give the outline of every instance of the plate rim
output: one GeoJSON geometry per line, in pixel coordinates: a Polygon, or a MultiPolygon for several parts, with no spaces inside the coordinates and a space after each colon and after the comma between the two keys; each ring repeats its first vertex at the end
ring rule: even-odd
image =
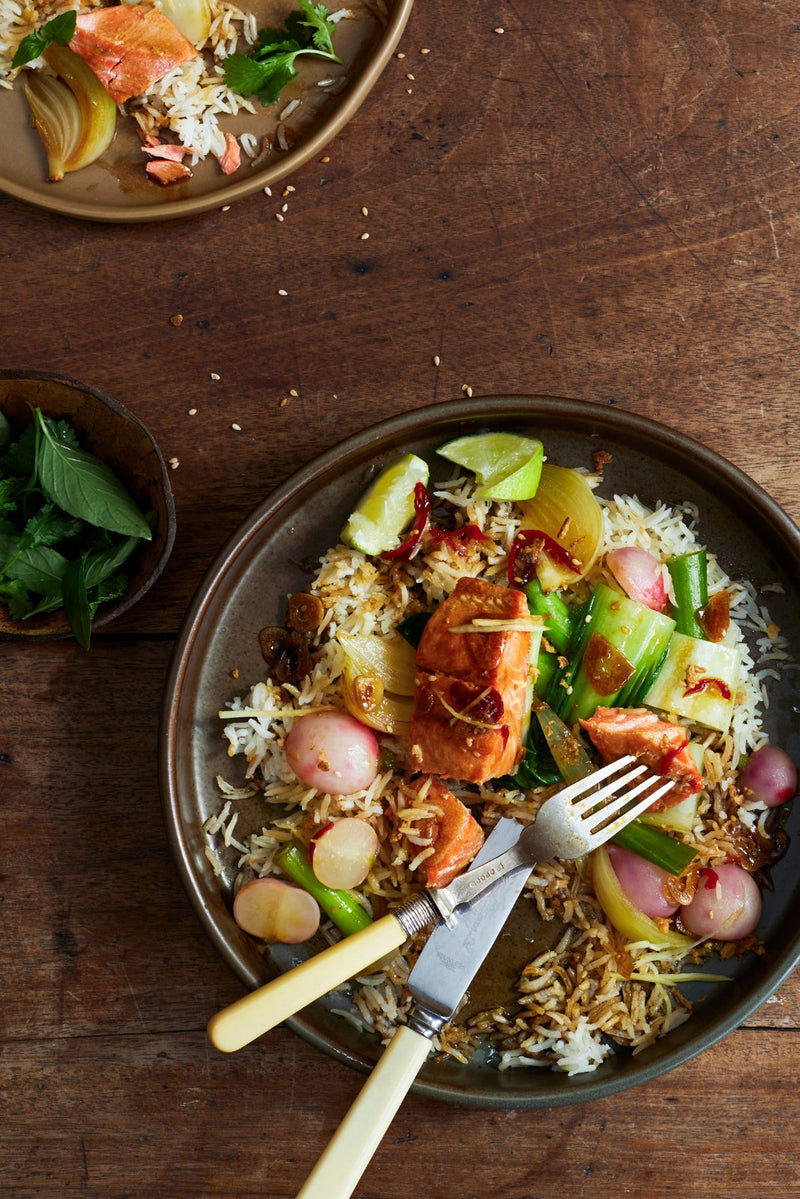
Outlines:
{"type": "MultiPolygon", "coordinates": [[[[492,417],[537,419],[555,413],[577,427],[593,417],[599,425],[598,433],[647,436],[680,459],[690,453],[722,480],[733,495],[745,495],[752,508],[775,528],[781,540],[790,543],[800,563],[800,528],[762,487],[722,455],[676,429],[630,410],[597,402],[545,395],[518,394],[481,396],[426,405],[400,413],[351,434],[292,473],[249,512],[221,548],[195,591],[173,650],[166,679],[159,737],[159,775],[168,839],[184,888],[213,945],[246,987],[252,985],[241,973],[234,950],[210,919],[175,816],[178,800],[175,790],[174,761],[176,731],[174,721],[179,684],[186,669],[205,611],[224,577],[228,564],[242,552],[264,522],[344,456],[365,453],[371,445],[407,435],[410,425],[420,440],[443,422],[491,421],[492,417]]],[[[564,1089],[532,1094],[512,1086],[491,1095],[417,1077],[411,1089],[421,1096],[462,1106],[497,1110],[559,1107],[608,1097],[666,1074],[716,1044],[762,1006],[800,963],[800,925],[770,969],[768,977],[724,1011],[691,1042],[670,1047],[668,1038],[656,1043],[663,1049],[652,1061],[643,1064],[632,1079],[620,1074],[592,1082],[593,1074],[563,1076],[564,1089]]],[[[284,1023],[316,1049],[365,1074],[374,1064],[333,1043],[298,1012],[284,1023]]]]}
{"type": "Polygon", "coordinates": [[[135,224],[198,215],[245,198],[294,174],[338,135],[366,100],[386,67],[403,34],[413,8],[414,0],[394,0],[394,6],[387,24],[355,85],[347,89],[340,104],[309,138],[263,169],[256,169],[249,178],[233,181],[210,193],[173,201],[160,201],[127,209],[108,204],[94,205],[84,200],[73,198],[60,199],[55,185],[47,184],[52,191],[18,183],[0,171],[0,193],[38,208],[65,216],[112,224],[135,224]]]}

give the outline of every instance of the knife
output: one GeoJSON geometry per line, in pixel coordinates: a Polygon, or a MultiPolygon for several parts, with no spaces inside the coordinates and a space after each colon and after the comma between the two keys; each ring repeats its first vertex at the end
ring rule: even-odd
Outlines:
{"type": "Polygon", "coordinates": [[[455,908],[472,901],[480,894],[498,887],[497,878],[507,871],[525,870],[521,879],[527,878],[532,866],[531,858],[521,850],[518,856],[514,851],[523,827],[511,818],[502,818],[488,838],[469,871],[444,888],[424,890],[402,904],[399,908],[251,992],[211,1017],[207,1025],[208,1036],[215,1047],[225,1052],[238,1050],[338,985],[367,970],[406,941],[436,921],[451,927],[456,924],[455,908]],[[498,828],[504,832],[495,839],[498,828]]]}
{"type": "MultiPolygon", "coordinates": [[[[407,980],[415,1003],[406,1025],[399,1027],[296,1199],[349,1199],[431,1049],[431,1041],[453,1015],[478,970],[503,927],[533,867],[529,862],[528,867],[504,876],[478,900],[463,907],[453,928],[441,922],[432,932],[407,980]]],[[[479,865],[510,848],[519,837],[519,825],[505,818],[498,823],[475,861],[479,865]]]]}

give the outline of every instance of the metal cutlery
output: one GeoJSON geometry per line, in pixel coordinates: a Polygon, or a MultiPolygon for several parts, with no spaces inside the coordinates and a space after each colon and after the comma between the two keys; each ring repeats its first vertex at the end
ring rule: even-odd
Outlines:
{"type": "Polygon", "coordinates": [[[361,973],[437,920],[449,926],[464,919],[464,908],[507,876],[527,868],[528,873],[537,860],[577,859],[606,841],[645,810],[672,786],[674,781],[650,774],[631,757],[622,758],[561,789],[544,802],[532,825],[522,830],[515,821],[507,821],[515,836],[501,852],[486,859],[486,847],[498,844],[490,835],[473,867],[444,888],[423,890],[393,912],[250,993],[213,1016],[208,1024],[208,1037],[217,1048],[228,1053],[239,1049],[347,979],[361,973]]]}

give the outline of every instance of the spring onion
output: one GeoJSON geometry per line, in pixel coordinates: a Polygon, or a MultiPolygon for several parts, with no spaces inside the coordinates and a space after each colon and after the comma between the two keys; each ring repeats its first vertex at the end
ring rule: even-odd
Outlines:
{"type": "Polygon", "coordinates": [[[537,577],[525,585],[524,590],[532,614],[544,617],[545,623],[544,635],[557,651],[563,654],[568,652],[576,619],[557,591],[545,593],[537,577]]]}
{"type": "Polygon", "coordinates": [[[345,935],[350,935],[371,923],[372,919],[369,914],[354,895],[350,892],[326,887],[317,880],[304,847],[298,843],[291,843],[278,851],[274,860],[283,872],[294,882],[312,895],[322,909],[345,935]]]}
{"type": "Polygon", "coordinates": [[[667,563],[675,597],[673,612],[677,630],[681,633],[700,639],[705,639],[705,633],[697,615],[708,604],[707,555],[704,548],[694,552],[671,558],[667,563]]]}
{"type": "Polygon", "coordinates": [[[690,846],[646,824],[634,821],[618,832],[612,839],[614,843],[633,852],[663,869],[676,876],[682,873],[698,853],[690,846]]]}

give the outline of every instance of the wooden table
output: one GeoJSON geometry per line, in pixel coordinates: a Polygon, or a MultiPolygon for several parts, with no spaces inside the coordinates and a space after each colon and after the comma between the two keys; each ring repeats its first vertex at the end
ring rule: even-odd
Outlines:
{"type": "MultiPolygon", "coordinates": [[[[293,177],[289,200],[260,193],[223,211],[168,223],[110,227],[65,219],[2,197],[2,366],[58,371],[91,382],[144,418],[169,459],[178,517],[178,541],[165,575],[137,608],[97,636],[88,655],[71,643],[3,643],[0,682],[2,1025],[0,1193],[20,1199],[185,1199],[293,1197],[363,1081],[283,1028],[234,1057],[214,1052],[203,1031],[209,1015],[241,994],[242,986],[216,954],[182,891],[161,821],[156,758],[159,709],[170,653],[188,601],[222,543],[257,502],[296,467],[372,421],[462,394],[546,393],[577,397],[658,418],[726,455],[800,518],[797,465],[800,29],[786,6],[609,0],[418,3],[396,56],[353,123],[329,146],[330,163],[310,162],[293,177]]],[[[357,1191],[358,1199],[559,1199],[563,1196],[785,1196],[800,1194],[800,1173],[793,1141],[800,1117],[800,985],[791,979],[746,1025],[690,1063],[633,1091],[590,1104],[546,1111],[474,1111],[409,1097],[357,1191]]]]}

